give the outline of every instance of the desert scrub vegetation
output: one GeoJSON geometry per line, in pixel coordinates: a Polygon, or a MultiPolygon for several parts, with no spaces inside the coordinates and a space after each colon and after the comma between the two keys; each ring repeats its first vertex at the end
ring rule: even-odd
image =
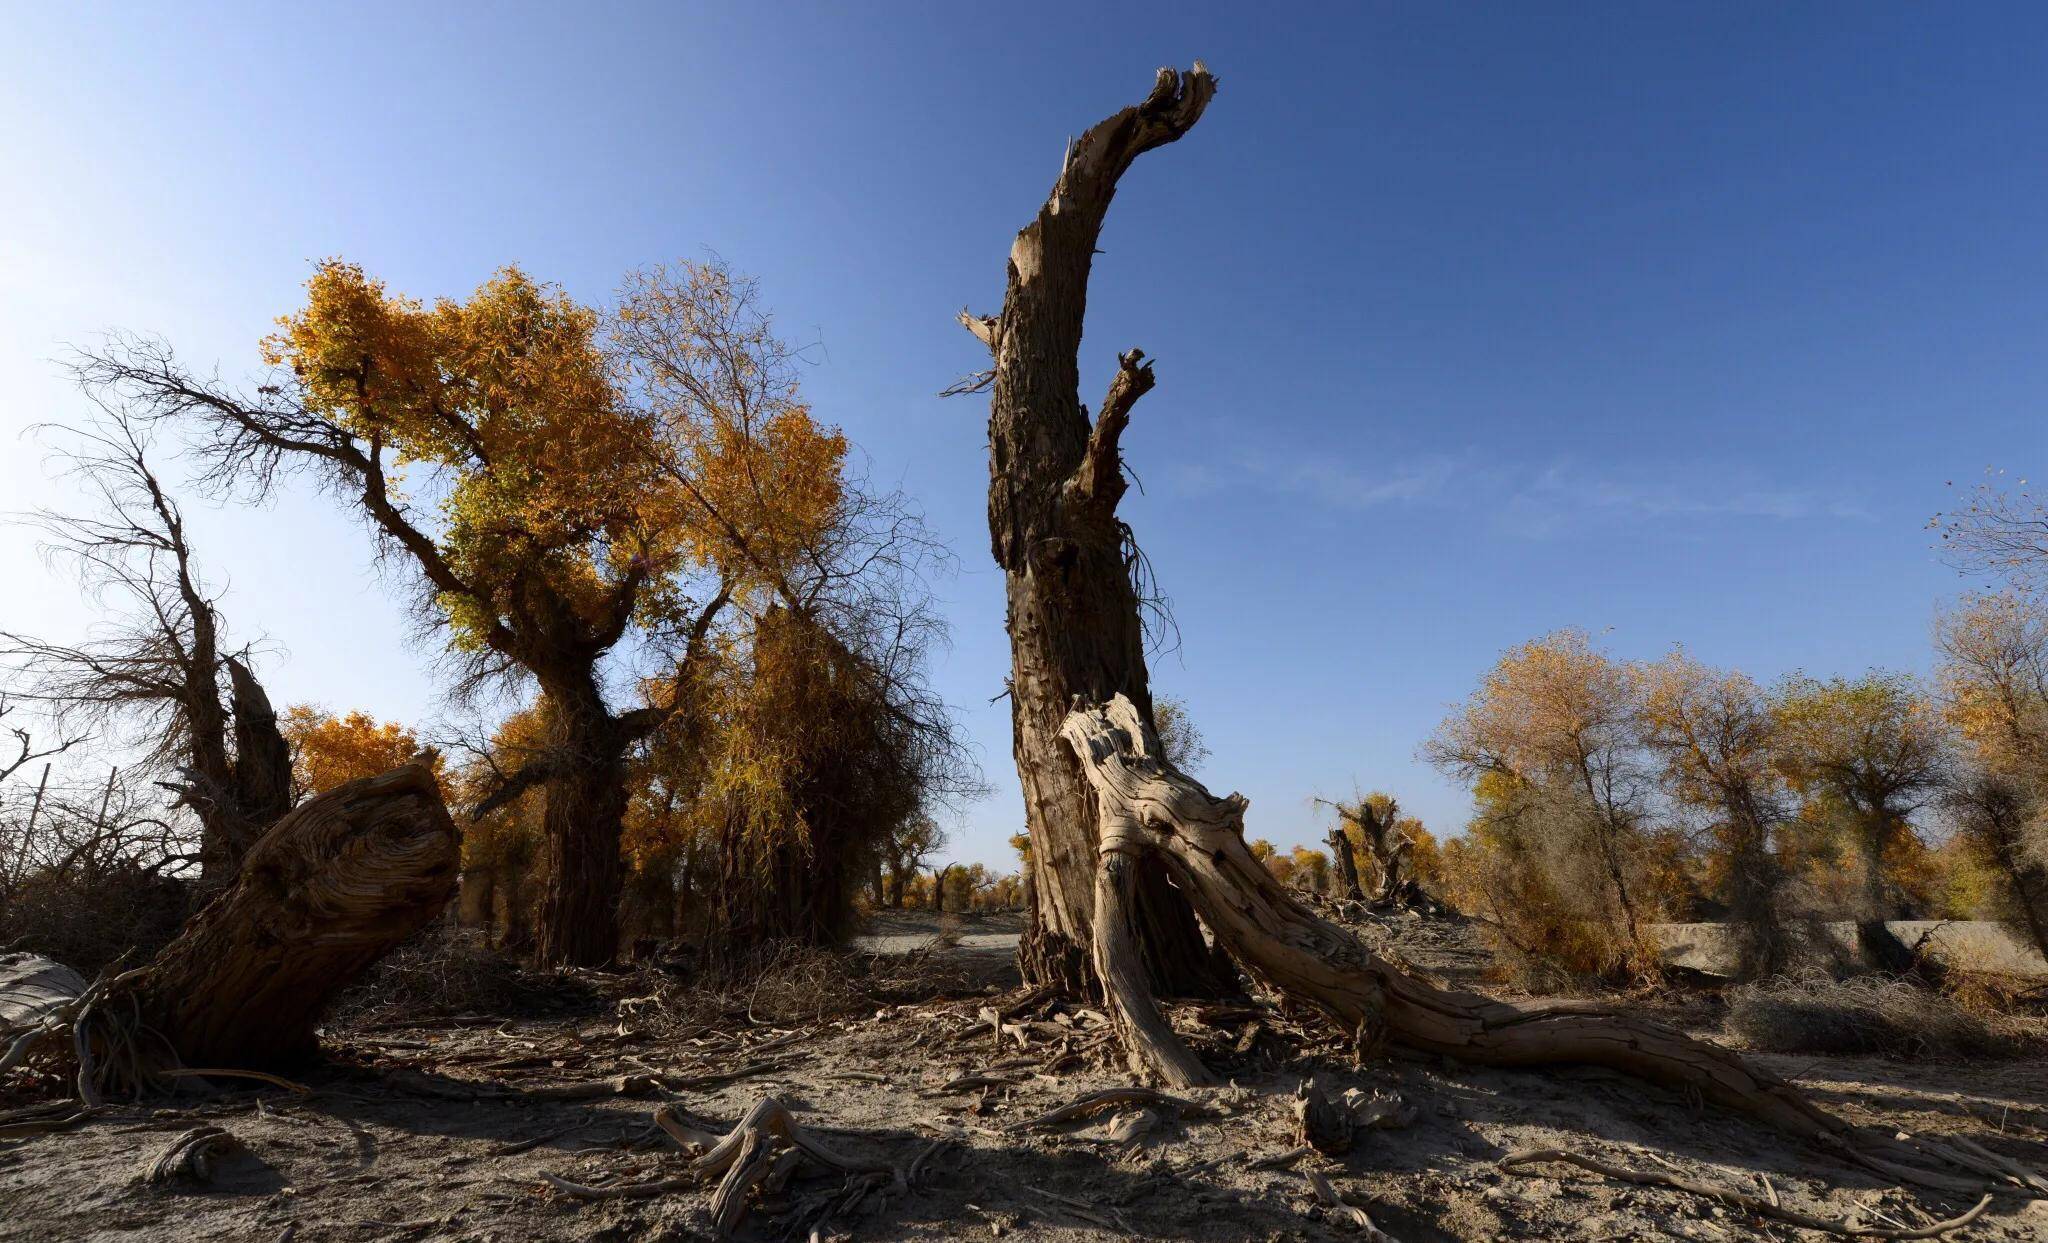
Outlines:
{"type": "Polygon", "coordinates": [[[1976,992],[1967,1004],[1948,991],[1930,988],[1921,981],[1878,974],[1839,978],[1823,972],[1805,971],[1738,986],[1730,992],[1726,1027],[1750,1047],[1776,1053],[1877,1054],[1906,1060],[2022,1056],[2048,1049],[2048,1029],[2036,1018],[2013,1013],[2010,996],[1976,992]]]}

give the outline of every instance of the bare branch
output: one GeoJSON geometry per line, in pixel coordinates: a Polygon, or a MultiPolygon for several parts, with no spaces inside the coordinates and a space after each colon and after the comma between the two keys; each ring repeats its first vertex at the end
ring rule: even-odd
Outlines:
{"type": "Polygon", "coordinates": [[[1091,431],[1083,457],[1070,484],[1075,493],[1104,512],[1112,511],[1127,488],[1120,457],[1120,440],[1136,402],[1156,384],[1152,366],[1141,350],[1133,349],[1118,356],[1119,367],[1091,431]]]}

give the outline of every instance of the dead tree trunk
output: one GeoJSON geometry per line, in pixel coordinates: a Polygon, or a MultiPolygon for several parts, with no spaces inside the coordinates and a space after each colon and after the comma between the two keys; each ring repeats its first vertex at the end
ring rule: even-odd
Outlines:
{"type": "MultiPolygon", "coordinates": [[[[1012,639],[1012,734],[1039,883],[1019,961],[1027,980],[1082,991],[1095,984],[1090,962],[1095,906],[1092,877],[1100,836],[1094,800],[1058,733],[1073,701],[1098,702],[1121,693],[1149,717],[1151,704],[1132,548],[1114,509],[1125,488],[1117,443],[1135,403],[1154,383],[1141,351],[1125,352],[1094,423],[1080,402],[1077,358],[1090,268],[1103,222],[1120,177],[1140,154],[1178,139],[1196,123],[1215,91],[1215,79],[1199,64],[1188,74],[1162,69],[1148,98],[1094,126],[1072,143],[1050,196],[1012,245],[1003,310],[997,317],[960,319],[992,351],[989,520],[994,558],[1006,573],[1008,631],[1012,639]]],[[[1158,990],[1183,994],[1213,993],[1229,987],[1231,973],[1210,953],[1186,904],[1155,865],[1140,861],[1131,880],[1130,917],[1143,934],[1138,952],[1145,978],[1158,990]]]]}
{"type": "Polygon", "coordinates": [[[1150,714],[1129,531],[1114,514],[1124,487],[1118,445],[1133,404],[1154,382],[1138,351],[1125,354],[1092,429],[1078,404],[1074,361],[1094,243],[1119,176],[1140,153],[1180,138],[1200,117],[1216,87],[1199,61],[1189,74],[1162,69],[1148,99],[1092,127],[1072,147],[1049,200],[1013,245],[1005,309],[998,319],[962,319],[994,351],[990,515],[995,554],[1008,583],[1016,757],[1025,793],[1039,898],[1023,965],[1035,981],[1101,981],[1123,1045],[1138,1066],[1180,1086],[1207,1081],[1210,1073],[1174,1033],[1153,1001],[1163,979],[1215,972],[1199,950],[1196,909],[1222,952],[1279,992],[1318,1005],[1368,1047],[1385,1040],[1482,1064],[1521,1066],[1576,1062],[1604,1066],[1686,1089],[1894,1175],[1951,1189],[1962,1179],[1897,1159],[1898,1144],[1857,1134],[1773,1075],[1730,1053],[1651,1022],[1582,1005],[1529,1010],[1438,987],[1414,977],[1303,907],[1251,856],[1242,837],[1243,798],[1218,799],[1164,761],[1150,714]]]}
{"type": "MultiPolygon", "coordinates": [[[[186,1066],[245,1068],[289,1062],[313,1051],[315,1023],[335,996],[381,956],[434,919],[455,893],[458,837],[430,770],[415,763],[374,778],[352,781],[302,804],[269,830],[245,856],[237,879],[121,990],[135,1001],[142,1023],[158,1032],[186,1066]]],[[[112,1001],[101,1009],[117,1019],[126,1005],[112,1001]]],[[[156,1051],[147,1043],[137,1051],[146,1056],[156,1051]]]]}
{"type": "Polygon", "coordinates": [[[201,888],[212,891],[231,882],[244,855],[291,807],[293,794],[290,748],[279,730],[276,713],[258,679],[242,660],[231,656],[220,660],[228,675],[228,703],[222,706],[216,698],[202,709],[196,706],[201,695],[217,695],[217,680],[209,670],[203,680],[195,678],[190,697],[196,707],[187,713],[193,735],[191,763],[182,770],[183,784],[169,785],[201,820],[201,888]]]}
{"type": "Polygon", "coordinates": [[[1336,880],[1337,896],[1342,899],[1360,902],[1364,902],[1364,893],[1361,885],[1352,844],[1341,825],[1330,831],[1326,839],[1331,851],[1336,880]]]}

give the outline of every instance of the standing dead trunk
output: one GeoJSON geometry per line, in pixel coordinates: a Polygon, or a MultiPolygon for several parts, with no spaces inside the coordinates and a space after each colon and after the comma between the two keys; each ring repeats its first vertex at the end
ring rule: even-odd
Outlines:
{"type": "Polygon", "coordinates": [[[1209,1080],[1209,1072],[1175,1034],[1153,1001],[1161,980],[1180,968],[1215,978],[1214,962],[1200,954],[1192,912],[1198,909],[1219,950],[1284,995],[1318,1005],[1369,1049],[1388,1039],[1425,1051],[1498,1066],[1585,1062],[1675,1085],[1891,1173],[1951,1189],[1961,1180],[1875,1154],[1885,1141],[1859,1136],[1778,1078],[1726,1051],[1634,1016],[1575,1006],[1525,1010],[1419,980],[1302,906],[1251,856],[1242,834],[1243,798],[1217,799],[1163,759],[1147,697],[1129,533],[1113,512],[1124,487],[1117,444],[1133,404],[1153,383],[1136,350],[1125,355],[1092,430],[1077,403],[1074,370],[1090,256],[1117,179],[1139,154],[1180,137],[1199,119],[1216,86],[1199,61],[1188,75],[1162,69],[1147,100],[1092,127],[1072,147],[1051,197],[1012,248],[1009,290],[1001,318],[965,322],[995,353],[990,512],[995,554],[1008,582],[1016,758],[1026,795],[1034,872],[1041,890],[1023,966],[1042,982],[1094,977],[1104,988],[1119,1036],[1136,1066],[1180,1086],[1209,1080]]]}
{"type": "MultiPolygon", "coordinates": [[[[1191,73],[1162,70],[1148,99],[1094,126],[1071,145],[1052,193],[1012,246],[1002,313],[986,320],[962,314],[962,322],[992,350],[989,519],[994,559],[1005,571],[1012,668],[1013,741],[1036,870],[1036,896],[1019,960],[1026,979],[1078,991],[1093,988],[1094,863],[1101,834],[1093,799],[1057,733],[1070,704],[1123,694],[1149,715],[1150,699],[1132,547],[1114,509],[1125,488],[1117,443],[1135,402],[1154,382],[1139,350],[1125,353],[1093,425],[1080,401],[1077,357],[1092,258],[1118,180],[1140,154],[1178,139],[1196,123],[1214,92],[1216,82],[1199,63],[1191,73]]],[[[1163,871],[1140,860],[1130,877],[1129,918],[1144,935],[1138,951],[1146,978],[1161,992],[1212,994],[1230,986],[1232,973],[1209,952],[1184,898],[1173,891],[1163,871]]]]}
{"type": "MultiPolygon", "coordinates": [[[[430,769],[410,764],[381,776],[346,783],[299,806],[271,829],[248,853],[237,878],[125,987],[141,1018],[187,1066],[240,1068],[270,1065],[303,1057],[314,1050],[314,1025],[332,1000],[378,958],[436,918],[456,891],[457,835],[430,769]]],[[[124,1006],[111,1000],[104,1012],[118,1020],[124,1006]]],[[[157,1052],[151,1041],[136,1050],[146,1058],[157,1052]]]]}
{"type": "MultiPolygon", "coordinates": [[[[192,808],[201,823],[201,887],[211,890],[231,882],[244,855],[292,806],[291,750],[280,732],[274,710],[260,682],[242,660],[228,656],[221,661],[228,673],[229,703],[219,704],[217,679],[210,672],[190,679],[187,713],[192,740],[190,763],[182,770],[183,784],[176,787],[180,802],[192,808]]],[[[211,648],[211,626],[203,628],[211,648]]]]}
{"type": "Polygon", "coordinates": [[[1351,841],[1340,825],[1329,832],[1326,841],[1330,849],[1333,863],[1337,896],[1346,900],[1363,902],[1364,897],[1351,841]]]}

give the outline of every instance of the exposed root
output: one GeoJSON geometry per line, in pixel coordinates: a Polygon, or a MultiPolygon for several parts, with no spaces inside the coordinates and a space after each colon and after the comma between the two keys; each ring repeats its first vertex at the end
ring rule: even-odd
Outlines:
{"type": "Polygon", "coordinates": [[[805,1163],[845,1175],[843,1187],[810,1205],[809,1217],[815,1223],[852,1212],[871,1195],[891,1190],[906,1191],[910,1183],[905,1173],[891,1164],[850,1158],[830,1148],[801,1126],[778,1100],[763,1097],[723,1136],[669,1104],[654,1112],[655,1125],[686,1148],[703,1150],[683,1176],[625,1184],[585,1185],[550,1174],[541,1176],[556,1190],[578,1199],[599,1200],[648,1197],[694,1188],[714,1178],[719,1179],[710,1207],[717,1235],[727,1238],[738,1224],[755,1194],[770,1195],[779,1192],[805,1163]]]}
{"type": "Polygon", "coordinates": [[[1140,976],[1121,968],[1130,951],[1113,930],[1123,874],[1139,856],[1158,856],[1224,951],[1278,993],[1314,1004],[1371,1050],[1383,1040],[1477,1064],[1518,1067],[1582,1064],[1607,1067],[1743,1114],[1894,1179],[1948,1192],[2020,1189],[2038,1195],[2032,1184],[2003,1173],[1987,1188],[1985,1170],[1936,1145],[1897,1140],[1860,1130],[1816,1105],[1793,1085],[1728,1050],[1638,1016],[1582,1003],[1525,1008],[1438,986],[1376,953],[1358,938],[1303,906],[1248,852],[1242,831],[1246,800],[1236,794],[1220,800],[1165,760],[1154,728],[1121,693],[1105,704],[1076,706],[1061,728],[1097,797],[1100,831],[1096,966],[1116,1010],[1118,1035],[1133,1058],[1173,1087],[1210,1082],[1213,1078],[1162,1019],[1140,976]],[[1942,1169],[1960,1164],[1968,1177],[1942,1169]]]}
{"type": "Polygon", "coordinates": [[[148,1185],[165,1186],[181,1182],[207,1183],[213,1179],[215,1161],[245,1150],[241,1140],[220,1127],[207,1125],[188,1130],[177,1136],[167,1148],[145,1167],[142,1178],[148,1185]]]}
{"type": "Polygon", "coordinates": [[[1122,1087],[1103,1090],[1091,1093],[1030,1119],[1011,1124],[1004,1129],[1013,1133],[1046,1127],[1087,1117],[1102,1110],[1121,1105],[1135,1105],[1171,1109],[1184,1117],[1195,1118],[1220,1116],[1217,1111],[1203,1104],[1144,1087],[1122,1087]]]}
{"type": "Polygon", "coordinates": [[[1887,1239],[1932,1239],[1973,1222],[1987,1210],[1995,1197],[1984,1193],[1971,1209],[1958,1216],[1923,1227],[1908,1228],[1861,1225],[1846,1219],[1820,1218],[1784,1207],[1773,1193],[1766,1198],[1665,1173],[1632,1170],[1572,1152],[1555,1149],[1535,1149],[1512,1154],[1498,1163],[1506,1170],[1541,1163],[1564,1163],[1631,1184],[1663,1187],[1709,1198],[1742,1210],[1799,1227],[1846,1237],[1863,1237],[1887,1239]]]}
{"type": "Polygon", "coordinates": [[[189,1077],[242,1079],[269,1084],[302,1096],[312,1095],[312,1088],[277,1075],[261,1071],[220,1068],[203,1068],[175,1067],[156,1071],[157,1076],[174,1079],[189,1077]]]}

